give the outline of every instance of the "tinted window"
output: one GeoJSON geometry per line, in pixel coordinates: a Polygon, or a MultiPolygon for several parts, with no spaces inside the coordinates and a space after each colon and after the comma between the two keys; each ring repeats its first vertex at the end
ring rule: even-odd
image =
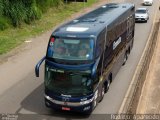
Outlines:
{"type": "Polygon", "coordinates": [[[48,50],[47,56],[53,58],[57,59],[72,60],[92,60],[93,58],[93,48],[94,44],[93,40],[85,39],[81,40],[83,39],[65,39],[57,38],[53,41],[50,41],[49,45],[48,50]]]}
{"type": "Polygon", "coordinates": [[[136,10],[136,13],[142,13],[142,14],[147,12],[145,11],[147,10],[136,10]]]}
{"type": "Polygon", "coordinates": [[[92,81],[90,77],[90,73],[85,73],[82,71],[62,71],[54,69],[50,69],[46,68],[45,83],[46,87],[51,90],[55,92],[55,93],[66,94],[79,96],[80,95],[86,95],[92,92],[92,81]]]}

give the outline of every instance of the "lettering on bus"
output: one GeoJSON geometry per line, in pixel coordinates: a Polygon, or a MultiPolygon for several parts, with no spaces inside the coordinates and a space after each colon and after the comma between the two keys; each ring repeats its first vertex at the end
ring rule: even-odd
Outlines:
{"type": "Polygon", "coordinates": [[[121,42],[121,37],[119,37],[118,40],[113,42],[113,51],[121,42]]]}
{"type": "Polygon", "coordinates": [[[59,72],[60,73],[64,73],[64,70],[51,69],[50,70],[50,71],[59,72]]]}

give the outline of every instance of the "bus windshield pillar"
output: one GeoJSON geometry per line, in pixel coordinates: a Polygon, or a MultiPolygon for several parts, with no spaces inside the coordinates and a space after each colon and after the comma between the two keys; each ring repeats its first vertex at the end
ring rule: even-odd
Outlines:
{"type": "Polygon", "coordinates": [[[93,78],[97,77],[96,76],[96,72],[97,68],[100,58],[100,56],[96,61],[94,65],[93,66],[91,76],[93,78]]]}

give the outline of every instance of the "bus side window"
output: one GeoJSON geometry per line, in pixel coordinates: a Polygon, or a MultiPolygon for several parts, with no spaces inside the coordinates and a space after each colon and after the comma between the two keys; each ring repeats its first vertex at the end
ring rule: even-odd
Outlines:
{"type": "Polygon", "coordinates": [[[122,26],[122,28],[123,34],[126,30],[127,21],[125,21],[127,20],[123,21],[122,26]]]}
{"type": "Polygon", "coordinates": [[[113,57],[112,50],[112,46],[110,45],[111,46],[106,46],[106,48],[104,56],[104,68],[105,66],[104,70],[105,69],[112,59],[113,57]]]}
{"type": "Polygon", "coordinates": [[[96,48],[96,57],[100,57],[98,56],[101,55],[103,51],[105,41],[104,37],[105,39],[104,35],[105,36],[104,30],[98,37],[97,40],[98,38],[96,48]]]}

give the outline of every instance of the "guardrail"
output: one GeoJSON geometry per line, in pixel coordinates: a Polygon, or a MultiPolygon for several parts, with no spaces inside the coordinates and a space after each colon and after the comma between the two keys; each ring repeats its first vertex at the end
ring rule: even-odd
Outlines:
{"type": "Polygon", "coordinates": [[[155,46],[157,41],[158,32],[159,30],[160,20],[154,24],[151,33],[147,42],[141,58],[136,69],[136,71],[133,77],[128,90],[126,94],[122,104],[119,111],[117,112],[120,114],[136,114],[136,111],[138,104],[142,89],[144,82],[146,78],[147,73],[151,59],[153,55],[155,46]]]}

